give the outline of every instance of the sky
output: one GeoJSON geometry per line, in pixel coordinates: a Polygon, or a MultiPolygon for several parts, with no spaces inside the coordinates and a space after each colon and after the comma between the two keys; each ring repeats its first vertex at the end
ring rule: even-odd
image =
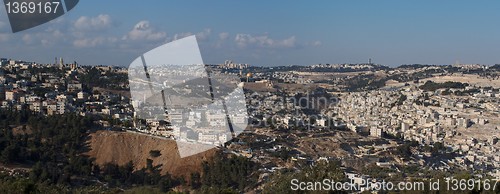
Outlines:
{"type": "Polygon", "coordinates": [[[73,10],[50,22],[31,29],[13,34],[11,31],[5,9],[0,9],[0,57],[45,63],[53,63],[55,57],[63,57],[66,62],[76,61],[83,65],[112,65],[127,66],[143,53],[163,44],[191,35],[196,35],[204,62],[210,64],[219,64],[229,59],[235,62],[259,66],[330,64],[343,63],[366,63],[371,58],[374,63],[390,66],[397,66],[403,64],[434,64],[475,63],[489,65],[500,64],[500,1],[489,0],[479,1],[446,0],[438,1],[425,0],[413,1],[384,0],[370,1],[353,0],[321,1],[267,1],[263,0],[241,1],[220,0],[210,1],[173,0],[169,1],[152,0],[146,1],[112,0],[81,0],[73,10]]]}

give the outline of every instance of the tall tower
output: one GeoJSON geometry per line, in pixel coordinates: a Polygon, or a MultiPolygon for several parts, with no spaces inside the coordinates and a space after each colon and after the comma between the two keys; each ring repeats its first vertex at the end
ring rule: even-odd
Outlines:
{"type": "Polygon", "coordinates": [[[71,70],[76,70],[78,67],[78,65],[76,61],[75,61],[71,64],[70,65],[71,70]]]}
{"type": "Polygon", "coordinates": [[[64,68],[64,62],[62,57],[61,56],[59,63],[60,68],[64,68]]]}

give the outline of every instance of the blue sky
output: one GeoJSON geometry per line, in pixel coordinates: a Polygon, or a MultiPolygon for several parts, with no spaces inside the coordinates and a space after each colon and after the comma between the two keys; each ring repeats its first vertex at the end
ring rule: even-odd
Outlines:
{"type": "Polygon", "coordinates": [[[32,29],[14,34],[10,30],[4,9],[0,9],[0,57],[4,57],[50,63],[57,57],[63,57],[67,61],[77,61],[81,64],[90,65],[115,65],[128,66],[131,61],[143,53],[165,43],[189,35],[197,35],[202,55],[206,63],[221,63],[228,58],[236,62],[257,65],[306,65],[322,63],[364,63],[370,58],[376,63],[392,66],[417,63],[428,64],[476,63],[492,65],[500,62],[500,1],[426,1],[391,1],[387,0],[369,1],[348,0],[340,1],[167,1],[81,0],[77,7],[63,16],[51,22],[32,29]]]}

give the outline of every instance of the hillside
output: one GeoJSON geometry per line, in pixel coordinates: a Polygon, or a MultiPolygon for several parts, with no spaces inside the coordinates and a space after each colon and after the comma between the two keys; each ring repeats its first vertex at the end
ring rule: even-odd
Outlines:
{"type": "Polygon", "coordinates": [[[162,165],[162,173],[169,173],[175,176],[184,176],[185,178],[189,178],[190,174],[196,171],[201,172],[202,162],[213,156],[215,150],[210,150],[193,156],[182,158],[178,154],[176,142],[172,140],[165,140],[145,135],[126,132],[106,131],[98,131],[90,135],[90,139],[88,141],[90,150],[87,153],[87,155],[96,159],[96,163],[101,166],[107,163],[112,163],[120,165],[123,165],[132,160],[136,169],[140,169],[146,166],[146,159],[153,159],[153,165],[162,165]],[[159,150],[161,155],[155,158],[154,158],[148,153],[152,150],[159,150]]]}

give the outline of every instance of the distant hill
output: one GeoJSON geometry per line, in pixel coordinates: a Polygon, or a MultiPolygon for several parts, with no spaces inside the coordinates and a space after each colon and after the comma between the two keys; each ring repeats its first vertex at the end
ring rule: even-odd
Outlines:
{"type": "Polygon", "coordinates": [[[406,64],[405,65],[401,65],[397,68],[401,68],[416,69],[426,67],[431,67],[436,65],[419,64],[409,64],[411,65],[406,64]]]}

